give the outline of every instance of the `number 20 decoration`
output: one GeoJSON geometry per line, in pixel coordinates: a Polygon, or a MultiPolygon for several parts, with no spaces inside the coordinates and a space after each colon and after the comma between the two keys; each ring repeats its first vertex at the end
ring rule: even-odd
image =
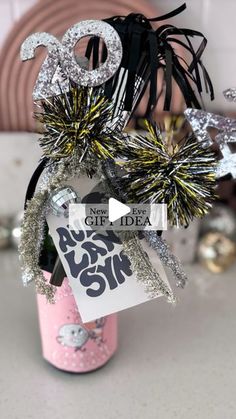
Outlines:
{"type": "Polygon", "coordinates": [[[40,46],[46,47],[48,51],[48,55],[42,65],[35,84],[33,95],[33,100],[40,100],[69,91],[69,81],[70,79],[77,84],[83,86],[90,86],[92,87],[101,85],[115,74],[120,65],[123,51],[121,41],[117,32],[108,23],[96,20],[86,20],[72,26],[67,31],[60,42],[52,35],[44,32],[40,32],[30,35],[24,42],[21,47],[21,57],[22,61],[29,60],[35,58],[35,50],[40,46]],[[107,50],[107,60],[98,68],[90,71],[81,67],[76,60],[74,49],[78,41],[82,38],[88,36],[96,36],[100,37],[104,40],[107,50]],[[53,80],[56,73],[61,73],[60,83],[53,80]]]}

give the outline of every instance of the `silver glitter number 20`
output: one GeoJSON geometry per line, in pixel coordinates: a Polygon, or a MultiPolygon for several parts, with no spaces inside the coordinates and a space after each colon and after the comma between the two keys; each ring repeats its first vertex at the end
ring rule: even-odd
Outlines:
{"type": "Polygon", "coordinates": [[[24,42],[21,47],[21,59],[24,61],[29,60],[35,57],[35,51],[38,46],[45,46],[48,50],[48,55],[43,63],[36,82],[33,93],[33,99],[39,100],[68,91],[69,87],[69,79],[82,86],[97,86],[102,84],[107,80],[112,77],[120,65],[122,57],[122,45],[118,33],[108,23],[97,20],[87,20],[74,25],[65,34],[60,43],[53,35],[46,33],[36,33],[29,36],[24,42]],[[75,57],[74,49],[78,41],[82,38],[88,36],[97,36],[103,39],[107,48],[107,59],[99,68],[91,71],[86,70],[79,65],[75,57]],[[60,72],[62,75],[60,83],[52,81],[56,72],[60,72]]]}
{"type": "Polygon", "coordinates": [[[36,33],[29,36],[24,42],[21,47],[21,57],[22,61],[29,60],[35,58],[35,51],[37,47],[42,46],[46,47],[48,51],[48,55],[45,59],[42,65],[35,84],[33,94],[33,98],[37,100],[59,94],[63,91],[68,91],[69,85],[69,81],[67,77],[64,77],[59,85],[53,82],[53,77],[57,70],[59,66],[60,58],[60,53],[62,46],[60,42],[52,35],[47,33],[41,32],[43,33],[36,33]]]}

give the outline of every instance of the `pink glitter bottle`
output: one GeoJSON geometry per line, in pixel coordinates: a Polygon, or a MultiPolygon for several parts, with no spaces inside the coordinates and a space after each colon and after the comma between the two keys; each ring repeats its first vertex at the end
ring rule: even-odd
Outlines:
{"type": "MultiPolygon", "coordinates": [[[[65,278],[61,287],[57,289],[55,305],[47,303],[45,296],[39,295],[37,297],[43,357],[54,366],[62,370],[75,373],[82,373],[94,370],[99,368],[108,362],[115,352],[117,348],[117,315],[113,314],[93,321],[89,323],[83,324],[79,314],[77,306],[67,279],[65,278]]],[[[50,273],[44,271],[45,278],[49,280],[51,275],[50,273]]]]}

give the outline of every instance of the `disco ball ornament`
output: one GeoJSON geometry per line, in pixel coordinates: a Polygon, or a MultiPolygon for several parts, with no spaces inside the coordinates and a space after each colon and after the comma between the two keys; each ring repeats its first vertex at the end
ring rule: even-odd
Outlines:
{"type": "Polygon", "coordinates": [[[223,272],[233,264],[236,259],[236,244],[232,240],[221,233],[217,232],[210,232],[201,238],[198,248],[198,258],[201,264],[205,266],[208,270],[214,273],[219,273],[223,272]]]}
{"type": "Polygon", "coordinates": [[[210,232],[216,232],[221,233],[229,238],[233,241],[236,241],[236,217],[234,211],[228,207],[222,204],[215,204],[211,210],[201,221],[200,232],[201,230],[201,235],[205,235],[210,232]]]}
{"type": "Polygon", "coordinates": [[[5,217],[1,217],[0,220],[0,250],[2,250],[7,248],[10,246],[10,242],[11,232],[9,219],[5,217]]]}
{"type": "Polygon", "coordinates": [[[69,186],[65,186],[58,189],[51,194],[49,200],[49,204],[52,211],[54,215],[59,216],[57,217],[63,216],[67,218],[69,217],[69,205],[81,202],[81,200],[76,192],[69,186]]]}
{"type": "Polygon", "coordinates": [[[24,212],[22,211],[21,211],[13,218],[11,228],[11,241],[12,245],[16,248],[18,248],[20,242],[21,234],[21,223],[23,219],[24,212]]]}

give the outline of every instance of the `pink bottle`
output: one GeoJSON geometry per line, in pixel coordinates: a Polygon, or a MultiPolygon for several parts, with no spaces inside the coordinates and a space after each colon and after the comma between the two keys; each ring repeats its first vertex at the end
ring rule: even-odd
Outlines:
{"type": "MultiPolygon", "coordinates": [[[[57,289],[55,304],[49,304],[44,296],[38,294],[37,298],[43,357],[54,366],[62,370],[75,373],[82,373],[94,370],[102,366],[110,360],[117,348],[117,315],[113,314],[93,321],[89,323],[83,324],[79,314],[77,306],[67,279],[65,278],[61,287],[57,289]]],[[[51,275],[50,273],[44,271],[45,278],[49,280],[51,275]]]]}

